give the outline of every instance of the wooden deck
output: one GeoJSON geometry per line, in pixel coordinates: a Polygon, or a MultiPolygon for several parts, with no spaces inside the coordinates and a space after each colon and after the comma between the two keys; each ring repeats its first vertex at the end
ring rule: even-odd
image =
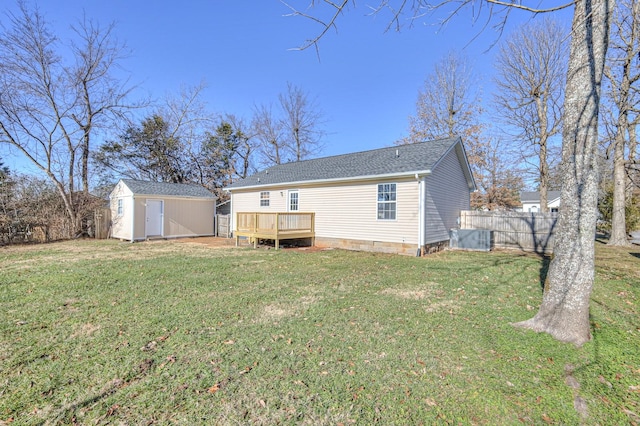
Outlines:
{"type": "Polygon", "coordinates": [[[278,249],[280,240],[306,238],[311,238],[312,246],[314,245],[315,231],[314,225],[315,221],[315,213],[309,213],[289,212],[275,213],[241,212],[236,214],[235,231],[236,246],[240,237],[246,237],[250,238],[256,248],[259,239],[269,239],[275,241],[275,248],[278,249]]]}

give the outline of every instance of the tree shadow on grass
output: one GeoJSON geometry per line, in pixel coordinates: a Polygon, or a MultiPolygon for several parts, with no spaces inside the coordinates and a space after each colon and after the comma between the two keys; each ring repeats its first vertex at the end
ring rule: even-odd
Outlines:
{"type": "MultiPolygon", "coordinates": [[[[519,217],[526,225],[530,232],[531,236],[532,251],[540,258],[541,262],[539,272],[539,282],[541,290],[543,293],[552,258],[553,246],[553,237],[557,223],[557,217],[549,223],[545,215],[540,216],[533,213],[526,216],[519,217]]],[[[519,244],[519,248],[525,252],[529,249],[519,244]]]]}
{"type": "Polygon", "coordinates": [[[544,292],[544,288],[550,265],[552,257],[548,255],[543,254],[539,254],[540,260],[541,258],[541,263],[539,271],[539,281],[542,293],[544,292]]]}

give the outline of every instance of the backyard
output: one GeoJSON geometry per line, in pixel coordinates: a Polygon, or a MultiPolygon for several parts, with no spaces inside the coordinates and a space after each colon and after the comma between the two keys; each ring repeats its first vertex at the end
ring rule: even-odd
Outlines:
{"type": "Polygon", "coordinates": [[[131,244],[117,241],[82,241],[0,248],[0,425],[81,424],[465,424],[640,424],[640,247],[613,249],[598,242],[596,280],[591,307],[593,339],[580,349],[510,325],[534,315],[540,302],[546,259],[513,251],[481,252],[447,251],[423,258],[332,250],[275,250],[205,246],[196,242],[162,241],[131,244]]]}

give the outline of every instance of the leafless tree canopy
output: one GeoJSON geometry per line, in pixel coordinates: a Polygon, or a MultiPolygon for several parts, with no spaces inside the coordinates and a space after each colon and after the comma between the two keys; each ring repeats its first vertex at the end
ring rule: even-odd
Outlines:
{"type": "Polygon", "coordinates": [[[253,132],[257,141],[263,166],[268,166],[293,161],[299,161],[317,155],[323,148],[323,139],[325,132],[323,127],[325,122],[324,115],[317,102],[298,86],[288,83],[286,92],[279,94],[277,104],[261,104],[254,107],[252,124],[253,132]]]}
{"type": "Polygon", "coordinates": [[[474,78],[471,65],[466,57],[459,53],[451,52],[435,64],[433,72],[428,75],[422,89],[418,94],[416,105],[416,114],[409,118],[409,136],[405,142],[416,142],[460,135],[473,136],[469,133],[477,132],[479,128],[479,116],[481,112],[478,88],[472,84],[474,78]]]}
{"type": "Polygon", "coordinates": [[[550,156],[554,136],[560,133],[562,121],[562,103],[564,95],[568,47],[566,42],[568,31],[556,21],[548,18],[527,24],[503,39],[495,62],[497,71],[495,81],[497,89],[494,98],[498,113],[509,128],[515,131],[514,137],[519,145],[520,159],[536,169],[536,177],[539,183],[540,201],[542,211],[547,211],[547,192],[549,188],[550,164],[554,162],[550,156]]]}
{"type": "Polygon", "coordinates": [[[30,10],[24,3],[19,3],[19,14],[10,14],[8,24],[0,36],[0,142],[10,145],[44,173],[56,188],[66,209],[70,223],[70,237],[83,232],[76,193],[81,187],[86,198],[89,188],[89,175],[88,162],[92,136],[115,118],[121,118],[132,105],[125,100],[132,89],[113,77],[112,71],[122,57],[122,46],[115,41],[112,32],[113,26],[102,28],[84,19],[74,28],[76,37],[65,44],[52,33],[49,25],[37,9],[30,10]],[[70,62],[63,61],[65,48],[70,62]]]}

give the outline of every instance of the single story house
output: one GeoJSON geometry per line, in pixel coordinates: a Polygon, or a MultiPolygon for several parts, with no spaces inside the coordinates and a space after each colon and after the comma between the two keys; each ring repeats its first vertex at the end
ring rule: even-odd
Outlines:
{"type": "Polygon", "coordinates": [[[214,222],[216,203],[216,197],[204,187],[193,184],[162,183],[127,179],[121,179],[109,195],[112,223],[111,237],[126,240],[134,241],[152,238],[167,238],[205,236],[214,236],[214,222]]]}
{"type": "Polygon", "coordinates": [[[461,139],[456,137],[276,165],[232,184],[226,188],[231,194],[232,229],[237,232],[246,213],[258,214],[292,212],[308,212],[312,219],[310,230],[316,246],[410,254],[421,254],[448,246],[450,229],[458,226],[460,211],[470,209],[470,193],[477,190],[461,139]]]}
{"type": "MultiPolygon", "coordinates": [[[[529,212],[533,213],[537,212],[541,212],[540,199],[540,192],[521,192],[520,197],[521,195],[522,211],[525,212],[529,212]]],[[[547,200],[548,212],[557,213],[560,205],[560,199],[561,191],[547,191],[547,200]]]]}

